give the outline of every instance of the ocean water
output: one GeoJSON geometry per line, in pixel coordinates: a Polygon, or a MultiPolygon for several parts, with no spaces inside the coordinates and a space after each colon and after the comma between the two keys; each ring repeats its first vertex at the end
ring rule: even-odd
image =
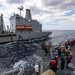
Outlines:
{"type": "Polygon", "coordinates": [[[68,40],[70,40],[75,39],[75,31],[73,30],[55,30],[57,31],[52,31],[52,34],[48,37],[52,38],[49,40],[51,41],[53,45],[57,45],[57,44],[65,42],[68,40]]]}
{"type": "MultiPolygon", "coordinates": [[[[31,64],[29,65],[33,67],[35,63],[36,61],[37,63],[37,59],[32,55],[36,52],[37,49],[37,54],[38,54],[42,53],[40,52],[42,49],[40,44],[41,40],[37,40],[40,42],[35,42],[37,41],[30,43],[20,42],[19,44],[15,43],[14,44],[13,46],[12,43],[7,44],[2,46],[1,48],[0,46],[0,72],[7,70],[8,70],[12,69],[13,65],[17,62],[21,60],[25,60],[29,63],[27,64],[31,64]]],[[[70,30],[66,31],[68,30],[63,31],[60,30],[56,31],[52,31],[52,33],[49,37],[48,39],[42,40],[43,41],[48,42],[52,42],[53,45],[58,45],[60,43],[67,42],[65,41],[75,39],[75,31],[68,31],[70,30]]],[[[28,67],[25,69],[29,68],[31,67],[28,67]]]]}

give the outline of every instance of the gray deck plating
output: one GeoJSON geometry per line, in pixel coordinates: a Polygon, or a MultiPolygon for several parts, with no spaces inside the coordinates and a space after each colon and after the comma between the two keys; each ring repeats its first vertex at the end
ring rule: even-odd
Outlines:
{"type": "MultiPolygon", "coordinates": [[[[59,68],[56,73],[56,75],[75,75],[73,72],[74,67],[73,69],[72,68],[72,67],[68,69],[66,69],[66,64],[65,62],[65,66],[64,70],[60,70],[60,59],[59,62],[59,68]]],[[[72,63],[74,66],[75,67],[75,45],[71,47],[73,55],[72,63]]]]}
{"type": "MultiPolygon", "coordinates": [[[[38,47],[41,47],[39,46],[37,47],[38,49],[37,50],[35,54],[39,55],[41,57],[43,58],[42,66],[43,64],[46,64],[44,65],[44,69],[42,70],[43,67],[41,67],[41,71],[45,71],[46,70],[49,69],[49,62],[50,62],[51,58],[50,56],[44,56],[42,55],[43,53],[42,50],[40,50],[40,48],[38,48],[38,47]],[[39,49],[39,50],[38,49],[39,49]],[[41,53],[42,53],[42,54],[41,53]]],[[[65,66],[65,69],[64,70],[60,70],[60,63],[61,63],[59,58],[59,69],[57,70],[56,75],[74,75],[73,72],[71,69],[66,69],[66,66],[65,66]]],[[[72,49],[72,53],[73,53],[73,59],[72,59],[72,63],[75,64],[75,61],[74,60],[75,60],[75,57],[74,56],[75,56],[74,52],[75,53],[75,50],[74,50],[75,49],[75,45],[70,48],[72,49]]],[[[52,53],[52,55],[55,53],[52,53]]],[[[66,63],[65,64],[66,65],[66,63]]],[[[40,44],[39,44],[40,45],[40,44]]]]}

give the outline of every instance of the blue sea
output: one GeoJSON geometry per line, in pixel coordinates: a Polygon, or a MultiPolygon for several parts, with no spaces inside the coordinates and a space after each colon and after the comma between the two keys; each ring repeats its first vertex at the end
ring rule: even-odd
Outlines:
{"type": "Polygon", "coordinates": [[[56,31],[52,31],[52,33],[49,37],[51,38],[51,41],[53,45],[56,45],[60,43],[65,42],[68,40],[70,40],[75,39],[75,30],[54,30],[56,31]]]}
{"type": "MultiPolygon", "coordinates": [[[[35,62],[37,62],[37,61],[33,55],[36,51],[38,49],[37,55],[38,54],[42,53],[40,52],[42,49],[40,44],[41,40],[37,40],[40,42],[35,42],[29,43],[21,42],[18,44],[14,42],[15,43],[10,43],[6,44],[1,47],[0,48],[0,72],[7,70],[8,70],[12,69],[13,65],[17,62],[21,60],[26,60],[30,65],[34,66],[35,62]]],[[[52,42],[52,45],[58,45],[60,43],[67,42],[65,41],[75,39],[75,31],[65,30],[53,30],[51,35],[49,35],[49,38],[42,41],[48,42],[52,42]]]]}

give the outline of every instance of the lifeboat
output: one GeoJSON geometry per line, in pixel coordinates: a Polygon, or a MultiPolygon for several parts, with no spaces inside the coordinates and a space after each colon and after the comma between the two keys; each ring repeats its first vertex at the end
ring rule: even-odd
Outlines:
{"type": "Polygon", "coordinates": [[[25,30],[32,30],[32,26],[25,26],[25,30]]]}
{"type": "Polygon", "coordinates": [[[16,26],[16,30],[25,30],[25,26],[16,26]]]}
{"type": "Polygon", "coordinates": [[[32,26],[16,26],[16,30],[32,30],[32,26]]]}

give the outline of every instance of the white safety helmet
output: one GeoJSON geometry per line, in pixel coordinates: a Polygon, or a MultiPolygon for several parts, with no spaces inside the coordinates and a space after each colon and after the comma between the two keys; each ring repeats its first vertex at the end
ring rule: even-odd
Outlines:
{"type": "Polygon", "coordinates": [[[70,46],[67,47],[70,48],[70,46]]]}

